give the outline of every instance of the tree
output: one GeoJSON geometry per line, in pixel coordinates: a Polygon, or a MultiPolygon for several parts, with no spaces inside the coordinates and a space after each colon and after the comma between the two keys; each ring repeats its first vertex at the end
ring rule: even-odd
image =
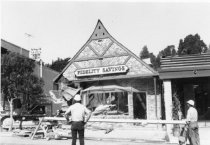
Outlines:
{"type": "Polygon", "coordinates": [[[159,52],[160,56],[164,57],[171,56],[175,56],[176,54],[175,46],[174,45],[170,45],[166,47],[166,48],[159,52]]]}
{"type": "Polygon", "coordinates": [[[57,60],[52,62],[51,64],[47,64],[46,66],[56,71],[61,72],[68,63],[70,59],[71,58],[67,58],[63,59],[59,58],[57,60]]]}
{"type": "Polygon", "coordinates": [[[140,57],[141,59],[145,59],[150,57],[150,54],[146,45],[142,48],[142,51],[140,53],[140,57]]]}
{"type": "Polygon", "coordinates": [[[197,34],[193,35],[189,35],[184,38],[184,41],[181,39],[179,43],[178,51],[178,55],[184,55],[195,54],[199,54],[203,52],[204,54],[207,50],[207,47],[203,40],[201,40],[199,35],[197,34]]]}
{"type": "Polygon", "coordinates": [[[4,93],[5,99],[9,102],[10,106],[10,116],[12,120],[13,108],[13,100],[20,98],[24,101],[21,103],[25,105],[23,107],[23,111],[28,111],[28,104],[30,103],[30,99],[32,101],[36,100],[36,98],[43,97],[43,90],[42,88],[44,84],[43,80],[34,75],[33,73],[35,66],[35,61],[25,57],[24,57],[16,53],[10,53],[2,55],[1,60],[2,64],[1,65],[2,72],[1,77],[2,92],[4,93]]]}
{"type": "Polygon", "coordinates": [[[177,55],[176,54],[175,46],[174,45],[170,45],[166,47],[166,48],[159,52],[156,58],[154,63],[155,65],[155,69],[161,68],[160,67],[160,63],[161,57],[173,56],[177,55]]]}
{"type": "Polygon", "coordinates": [[[156,71],[158,68],[157,59],[155,55],[152,53],[150,53],[150,58],[152,65],[152,66],[156,71]]]}

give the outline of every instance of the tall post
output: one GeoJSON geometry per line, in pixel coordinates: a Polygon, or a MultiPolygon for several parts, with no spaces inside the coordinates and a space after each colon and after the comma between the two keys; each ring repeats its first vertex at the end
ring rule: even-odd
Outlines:
{"type": "Polygon", "coordinates": [[[83,105],[86,106],[87,104],[87,93],[83,93],[81,94],[83,98],[82,99],[83,105]]]}
{"type": "Polygon", "coordinates": [[[40,78],[42,78],[42,59],[40,57],[40,78]]]}
{"type": "Polygon", "coordinates": [[[42,65],[41,52],[41,48],[37,48],[39,49],[31,49],[31,52],[33,59],[40,62],[39,73],[40,78],[42,78],[42,65]]]}
{"type": "MultiPolygon", "coordinates": [[[[2,90],[0,93],[0,111],[3,111],[3,104],[4,98],[3,100],[4,96],[2,90]]],[[[1,89],[1,85],[0,83],[0,87],[1,89]]]]}
{"type": "Polygon", "coordinates": [[[155,100],[155,111],[156,119],[158,119],[158,113],[157,100],[157,92],[156,87],[157,89],[156,81],[156,77],[154,77],[154,86],[155,100]]]}
{"type": "Polygon", "coordinates": [[[134,118],[134,114],[133,101],[133,92],[128,92],[128,109],[129,117],[133,119],[134,118]]]}
{"type": "MultiPolygon", "coordinates": [[[[0,97],[0,104],[1,102],[0,107],[0,111],[3,111],[4,107],[3,106],[3,100],[4,102],[3,96],[4,98],[3,93],[1,88],[0,97]]],[[[0,74],[3,74],[1,72],[1,66],[0,68],[0,74]]],[[[0,60],[1,65],[2,67],[1,58],[0,60]]],[[[0,89],[1,87],[1,82],[0,84],[0,89]]],[[[2,75],[0,77],[1,80],[2,78],[1,77],[2,75]]]]}
{"type": "MultiPolygon", "coordinates": [[[[165,111],[166,120],[171,121],[172,119],[172,91],[171,80],[165,80],[163,81],[164,95],[165,111]]],[[[172,126],[168,124],[166,127],[167,127],[167,133],[168,133],[170,134],[172,130],[171,131],[172,127],[172,126]]]]}
{"type": "Polygon", "coordinates": [[[11,99],[10,103],[9,101],[10,109],[10,122],[11,120],[10,125],[9,131],[12,131],[13,123],[13,99],[11,99]]]}
{"type": "Polygon", "coordinates": [[[13,125],[13,102],[15,99],[19,99],[17,98],[11,98],[11,101],[9,101],[10,109],[10,119],[11,123],[10,121],[10,126],[9,131],[12,131],[13,125]]]}

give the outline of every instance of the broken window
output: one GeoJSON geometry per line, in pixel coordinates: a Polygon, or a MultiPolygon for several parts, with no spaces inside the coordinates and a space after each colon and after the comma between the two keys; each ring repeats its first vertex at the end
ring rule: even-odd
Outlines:
{"type": "Polygon", "coordinates": [[[93,115],[105,114],[108,115],[128,115],[128,93],[126,92],[109,92],[105,93],[98,93],[88,94],[88,96],[86,98],[86,104],[87,108],[89,108],[92,112],[93,110],[93,115]]]}

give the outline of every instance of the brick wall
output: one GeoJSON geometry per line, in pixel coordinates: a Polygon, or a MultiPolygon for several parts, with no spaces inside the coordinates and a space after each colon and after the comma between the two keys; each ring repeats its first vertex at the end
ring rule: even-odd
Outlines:
{"type": "MultiPolygon", "coordinates": [[[[156,119],[156,106],[155,102],[156,98],[155,100],[155,95],[147,95],[147,119],[150,120],[156,119]]],[[[156,96],[157,98],[157,118],[160,119],[161,117],[161,96],[160,94],[156,96]]]]}

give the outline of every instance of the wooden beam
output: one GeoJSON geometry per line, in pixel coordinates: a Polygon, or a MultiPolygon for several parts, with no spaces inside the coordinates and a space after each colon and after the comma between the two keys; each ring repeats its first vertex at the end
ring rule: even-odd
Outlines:
{"type": "Polygon", "coordinates": [[[74,60],[73,62],[78,62],[91,60],[100,59],[108,58],[117,57],[125,56],[129,56],[127,53],[125,54],[118,54],[112,55],[102,56],[87,58],[82,58],[74,60]]]}
{"type": "Polygon", "coordinates": [[[146,111],[146,106],[143,101],[140,95],[141,94],[137,94],[137,98],[138,98],[141,104],[145,111],[146,111]]]}
{"type": "Polygon", "coordinates": [[[106,49],[101,55],[101,56],[105,56],[104,55],[113,44],[114,43],[110,38],[111,42],[106,49]]]}
{"type": "Polygon", "coordinates": [[[98,54],[95,50],[90,44],[89,42],[88,47],[98,56],[100,56],[100,54],[98,54]]]}
{"type": "MultiPolygon", "coordinates": [[[[186,124],[186,121],[184,120],[148,120],[132,119],[99,119],[89,118],[91,119],[87,122],[97,122],[112,123],[136,123],[151,124],[186,124]]],[[[54,120],[59,121],[63,121],[67,120],[63,117],[43,117],[43,122],[44,120],[47,121],[54,120]]]]}
{"type": "Polygon", "coordinates": [[[40,127],[41,127],[43,119],[44,120],[46,119],[43,117],[41,118],[39,118],[39,123],[34,132],[32,132],[31,137],[32,141],[39,128],[40,127]]]}

